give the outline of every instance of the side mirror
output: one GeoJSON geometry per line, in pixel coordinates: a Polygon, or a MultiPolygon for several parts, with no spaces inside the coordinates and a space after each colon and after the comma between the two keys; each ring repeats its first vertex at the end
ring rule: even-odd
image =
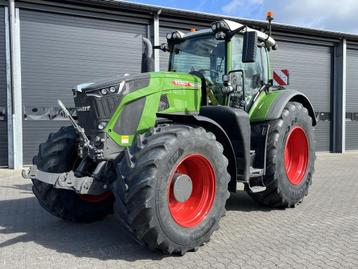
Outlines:
{"type": "Polygon", "coordinates": [[[224,74],[222,78],[223,82],[223,85],[226,87],[228,87],[230,83],[230,79],[229,75],[225,74],[225,76],[224,74]]]}
{"type": "Polygon", "coordinates": [[[257,40],[258,40],[257,36],[257,32],[253,31],[249,31],[244,33],[243,41],[243,45],[242,62],[245,63],[254,63],[256,59],[257,47],[257,40]]]}
{"type": "Polygon", "coordinates": [[[162,43],[160,46],[160,50],[164,52],[169,52],[170,50],[170,49],[167,43],[162,43]]]}
{"type": "Polygon", "coordinates": [[[152,47],[155,49],[159,49],[164,52],[169,52],[170,50],[169,46],[167,43],[163,43],[157,46],[152,47]]]}

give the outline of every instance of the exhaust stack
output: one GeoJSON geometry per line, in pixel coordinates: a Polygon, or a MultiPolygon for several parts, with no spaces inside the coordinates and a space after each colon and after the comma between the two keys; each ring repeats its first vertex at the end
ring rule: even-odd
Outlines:
{"type": "Polygon", "coordinates": [[[141,71],[142,73],[153,72],[154,70],[153,50],[153,47],[151,41],[148,39],[143,37],[142,39],[143,43],[143,51],[142,56],[141,71]]]}

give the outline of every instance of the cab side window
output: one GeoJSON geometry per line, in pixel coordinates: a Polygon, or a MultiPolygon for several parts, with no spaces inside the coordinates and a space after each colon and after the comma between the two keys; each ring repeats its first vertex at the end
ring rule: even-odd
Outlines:
{"type": "Polygon", "coordinates": [[[267,84],[269,81],[269,71],[270,69],[268,55],[267,49],[264,47],[260,47],[259,49],[260,51],[262,63],[263,69],[263,75],[262,80],[264,84],[267,84]]]}
{"type": "Polygon", "coordinates": [[[234,36],[232,40],[232,70],[243,70],[244,74],[245,92],[245,100],[247,105],[265,82],[266,84],[268,80],[267,61],[265,48],[261,47],[258,47],[256,55],[256,61],[253,63],[243,63],[242,60],[243,38],[243,35],[237,34],[239,35],[234,36]]]}

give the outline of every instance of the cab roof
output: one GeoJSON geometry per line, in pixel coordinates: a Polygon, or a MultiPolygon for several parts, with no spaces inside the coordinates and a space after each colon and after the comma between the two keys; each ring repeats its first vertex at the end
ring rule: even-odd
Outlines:
{"type": "MultiPolygon", "coordinates": [[[[252,32],[256,32],[258,37],[259,41],[264,42],[265,42],[268,47],[272,47],[276,45],[276,41],[270,36],[269,36],[265,33],[249,27],[246,27],[241,31],[242,33],[246,31],[252,32]]],[[[212,29],[203,29],[205,30],[201,30],[193,32],[186,33],[186,34],[179,31],[177,32],[180,32],[182,37],[185,38],[189,38],[195,36],[212,33],[212,29]]],[[[243,24],[229,20],[225,19],[221,20],[224,21],[229,27],[231,32],[232,31],[233,31],[240,28],[244,26],[243,24]]]]}

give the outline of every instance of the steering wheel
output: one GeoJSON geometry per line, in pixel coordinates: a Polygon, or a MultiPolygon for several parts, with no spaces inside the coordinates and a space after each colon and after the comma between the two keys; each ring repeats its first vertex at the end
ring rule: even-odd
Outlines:
{"type": "Polygon", "coordinates": [[[211,72],[216,73],[218,77],[219,76],[219,72],[215,70],[209,69],[199,69],[198,72],[202,73],[206,80],[208,84],[208,85],[212,85],[215,84],[211,77],[211,72]],[[206,73],[209,72],[209,75],[206,73]]]}

